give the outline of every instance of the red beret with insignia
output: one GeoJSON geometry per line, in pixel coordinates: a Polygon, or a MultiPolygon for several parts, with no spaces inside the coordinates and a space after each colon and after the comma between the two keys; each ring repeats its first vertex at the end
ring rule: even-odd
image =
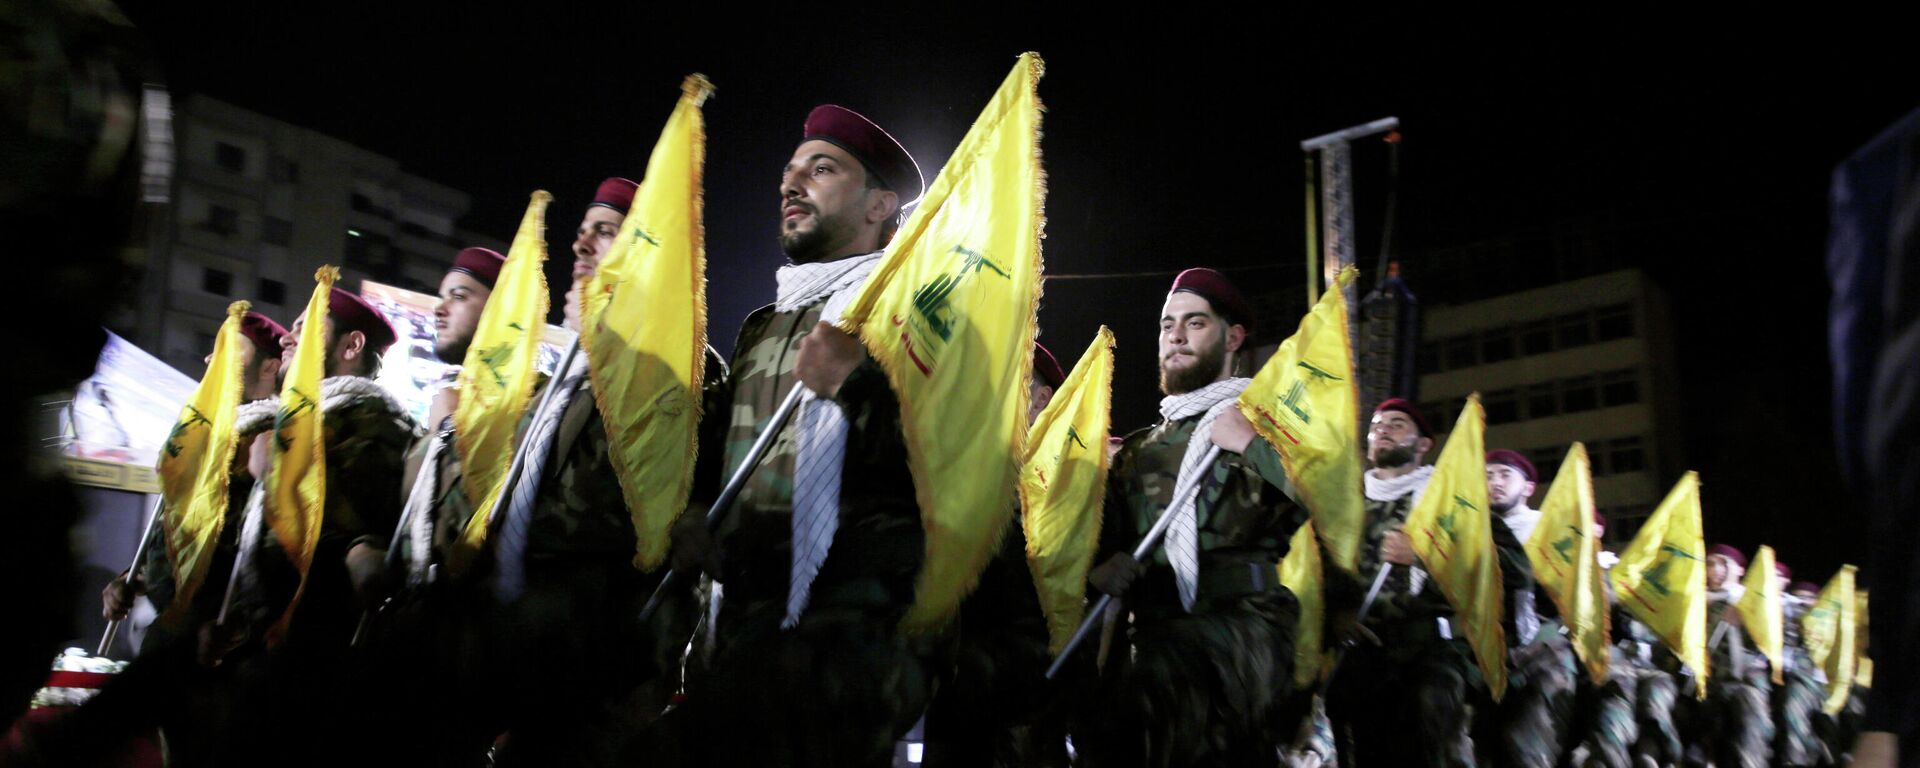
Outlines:
{"type": "Polygon", "coordinates": [[[812,110],[803,126],[803,142],[817,139],[829,142],[852,154],[882,185],[900,196],[903,207],[919,200],[924,191],[924,179],[916,162],[897,140],[870,120],[856,112],[836,105],[821,105],[812,110]]]}
{"type": "Polygon", "coordinates": [[[242,318],[239,331],[253,343],[256,353],[263,353],[273,356],[278,356],[281,338],[286,334],[286,329],[265,315],[254,311],[247,311],[242,318]]]}
{"type": "Polygon", "coordinates": [[[352,331],[360,331],[367,339],[367,348],[380,355],[397,340],[397,336],[392,326],[380,312],[359,296],[336,287],[330,291],[328,311],[336,336],[352,331]]]}
{"type": "Polygon", "coordinates": [[[1485,463],[1489,465],[1500,464],[1512,467],[1522,472],[1529,482],[1538,482],[1538,476],[1535,468],[1531,461],[1518,452],[1510,449],[1497,449],[1486,454],[1485,463]]]}
{"type": "Polygon", "coordinates": [[[1033,362],[1034,375],[1043,383],[1057,390],[1063,385],[1066,376],[1054,355],[1037,341],[1034,345],[1033,362]]]}
{"type": "Polygon", "coordinates": [[[612,209],[624,216],[629,212],[638,186],[636,182],[620,177],[611,177],[600,183],[589,207],[600,206],[612,209]]]}
{"type": "Polygon", "coordinates": [[[1207,299],[1215,312],[1225,317],[1230,323],[1241,325],[1250,333],[1254,326],[1252,309],[1239,290],[1221,272],[1206,268],[1192,268],[1184,271],[1177,276],[1170,289],[1169,294],[1185,291],[1193,293],[1207,299]]]}
{"type": "Polygon", "coordinates": [[[470,275],[490,289],[494,287],[505,260],[504,256],[493,250],[481,247],[470,247],[464,249],[457,254],[451,271],[463,272],[470,275]]]}
{"type": "Polygon", "coordinates": [[[1387,411],[1396,411],[1404,414],[1413,421],[1422,437],[1432,437],[1434,433],[1430,423],[1419,409],[1411,402],[1403,398],[1391,398],[1380,403],[1374,411],[1375,416],[1387,411]]]}

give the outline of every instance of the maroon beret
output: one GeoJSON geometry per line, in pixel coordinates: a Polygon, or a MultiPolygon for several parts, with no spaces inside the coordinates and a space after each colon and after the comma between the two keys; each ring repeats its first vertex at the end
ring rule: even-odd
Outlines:
{"type": "Polygon", "coordinates": [[[328,314],[337,335],[352,331],[359,331],[366,336],[368,348],[377,354],[381,354],[398,339],[393,327],[381,313],[359,296],[336,287],[330,291],[328,314]]]}
{"type": "Polygon", "coordinates": [[[1238,289],[1221,272],[1206,268],[1190,268],[1177,275],[1168,294],[1184,291],[1193,293],[1207,299],[1216,313],[1223,315],[1230,323],[1243,325],[1250,333],[1254,326],[1252,309],[1238,289]]]}
{"type": "Polygon", "coordinates": [[[471,247],[461,250],[457,255],[451,270],[467,273],[491,289],[495,284],[505,260],[504,256],[493,250],[481,247],[471,247]]]}
{"type": "Polygon", "coordinates": [[[1391,398],[1380,403],[1374,411],[1375,416],[1387,411],[1397,411],[1403,413],[1414,422],[1422,437],[1432,437],[1434,433],[1431,425],[1422,412],[1411,402],[1403,398],[1391,398]]]}
{"type": "Polygon", "coordinates": [[[1518,452],[1510,449],[1499,449],[1486,453],[1485,464],[1500,464],[1512,467],[1521,471],[1529,482],[1538,482],[1538,475],[1534,466],[1528,459],[1518,452]]]}
{"type": "Polygon", "coordinates": [[[281,338],[286,334],[286,329],[265,315],[254,311],[248,311],[243,315],[239,329],[242,334],[252,342],[257,353],[261,353],[278,357],[281,338]]]}
{"type": "Polygon", "coordinates": [[[1811,582],[1802,581],[1791,583],[1788,590],[1789,593],[1812,592],[1817,594],[1819,591],[1819,586],[1811,582]]]}
{"type": "Polygon", "coordinates": [[[636,182],[620,177],[611,177],[601,182],[589,207],[600,206],[612,209],[624,216],[629,212],[638,186],[636,182]]]}
{"type": "Polygon", "coordinates": [[[1047,385],[1057,390],[1063,385],[1066,376],[1054,355],[1037,341],[1034,345],[1033,362],[1034,375],[1047,385]]]}
{"type": "Polygon", "coordinates": [[[1747,559],[1741,552],[1732,546],[1721,544],[1716,544],[1709,548],[1708,553],[1709,557],[1716,556],[1724,557],[1733,562],[1743,569],[1747,566],[1747,559]]]}
{"type": "Polygon", "coordinates": [[[924,193],[924,179],[916,162],[896,139],[863,115],[836,105],[820,105],[810,112],[803,126],[803,141],[822,140],[833,144],[850,153],[863,164],[868,173],[877,177],[881,185],[901,196],[903,207],[917,201],[924,193]]]}
{"type": "Polygon", "coordinates": [[[1781,578],[1791,581],[1792,577],[1792,571],[1790,567],[1783,562],[1776,560],[1775,565],[1776,574],[1781,578]]]}

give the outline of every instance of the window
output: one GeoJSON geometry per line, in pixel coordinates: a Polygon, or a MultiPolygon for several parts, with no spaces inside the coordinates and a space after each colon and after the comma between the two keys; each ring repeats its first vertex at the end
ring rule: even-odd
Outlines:
{"type": "Polygon", "coordinates": [[[1588,449],[1590,472],[1593,477],[1601,477],[1609,474],[1608,463],[1608,454],[1605,441],[1585,441],[1588,449]]]}
{"type": "Polygon", "coordinates": [[[1610,372],[1602,375],[1600,379],[1601,401],[1607,407],[1636,403],[1640,401],[1637,372],[1632,370],[1610,372]]]}
{"type": "Polygon", "coordinates": [[[1598,397],[1594,377],[1590,376],[1584,376],[1564,380],[1560,383],[1562,411],[1566,413],[1577,413],[1593,410],[1598,407],[1598,397]]]}
{"type": "Polygon", "coordinates": [[[1481,362],[1486,363],[1493,363],[1508,360],[1514,357],[1514,340],[1512,330],[1504,327],[1485,332],[1480,341],[1481,362]]]}
{"type": "Polygon", "coordinates": [[[262,278],[258,281],[257,297],[260,302],[277,305],[285,305],[286,285],[280,281],[262,278]]]}
{"type": "Polygon", "coordinates": [[[238,213],[233,209],[219,205],[209,205],[207,218],[203,225],[204,229],[222,235],[232,235],[238,232],[238,213]]]}
{"type": "Polygon", "coordinates": [[[261,237],[263,241],[271,244],[285,246],[290,244],[293,225],[291,221],[269,216],[263,219],[261,237]]]}
{"type": "Polygon", "coordinates": [[[1610,440],[1607,446],[1608,462],[1613,473],[1639,472],[1647,468],[1641,438],[1637,437],[1627,437],[1610,440]]]}
{"type": "Polygon", "coordinates": [[[206,292],[221,296],[230,296],[232,289],[233,277],[231,273],[213,268],[204,268],[200,287],[206,292]]]}
{"type": "Polygon", "coordinates": [[[1521,355],[1536,355],[1548,352],[1553,349],[1553,321],[1538,321],[1524,325],[1520,331],[1520,337],[1521,355]]]}
{"type": "MultiPolygon", "coordinates": [[[[1419,406],[1422,414],[1426,416],[1429,422],[1439,429],[1444,425],[1450,425],[1452,421],[1449,414],[1449,405],[1445,402],[1430,402],[1419,406]]],[[[1438,435],[1428,437],[1439,437],[1438,435]]]]}
{"type": "Polygon", "coordinates": [[[270,165],[270,175],[272,181],[284,183],[295,184],[299,182],[300,168],[298,163],[283,157],[277,157],[270,165]]]}
{"type": "Polygon", "coordinates": [[[373,215],[385,219],[393,219],[393,213],[391,209],[376,205],[370,197],[359,192],[351,193],[350,202],[351,208],[356,211],[373,215]]]}
{"type": "Polygon", "coordinates": [[[1526,389],[1525,398],[1526,418],[1531,419],[1543,418],[1555,415],[1559,412],[1555,388],[1552,382],[1530,385],[1526,389]]]}
{"type": "Polygon", "coordinates": [[[1592,339],[1588,313],[1580,312],[1556,318],[1555,322],[1558,348],[1567,348],[1581,346],[1591,343],[1592,339]]]}
{"type": "Polygon", "coordinates": [[[1597,341],[1605,341],[1631,337],[1634,333],[1634,324],[1631,308],[1627,305],[1621,304],[1602,308],[1596,311],[1595,326],[1597,341]]]}
{"type": "Polygon", "coordinates": [[[1474,338],[1470,335],[1449,338],[1442,342],[1444,357],[1443,370],[1450,370],[1470,367],[1477,364],[1476,345],[1474,338]]]}
{"type": "Polygon", "coordinates": [[[1519,402],[1515,389],[1504,389],[1488,392],[1485,396],[1483,404],[1488,424],[1501,424],[1519,421],[1519,402]]]}
{"type": "Polygon", "coordinates": [[[1541,448],[1526,452],[1528,459],[1534,463],[1536,470],[1541,476],[1539,481],[1543,484],[1550,483],[1561,463],[1564,459],[1565,446],[1541,448]]]}
{"type": "Polygon", "coordinates": [[[217,142],[215,148],[215,162],[221,169],[234,173],[243,173],[246,165],[246,154],[244,150],[234,145],[223,142],[217,142]]]}

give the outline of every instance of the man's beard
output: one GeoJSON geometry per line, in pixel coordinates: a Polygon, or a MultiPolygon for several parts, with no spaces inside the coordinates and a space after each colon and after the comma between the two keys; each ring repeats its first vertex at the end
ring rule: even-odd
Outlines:
{"type": "Polygon", "coordinates": [[[1225,361],[1224,343],[1205,347],[1194,347],[1195,359],[1193,364],[1181,369],[1169,370],[1165,356],[1160,359],[1160,387],[1165,395],[1185,394],[1202,388],[1218,380],[1225,361]]]}
{"type": "Polygon", "coordinates": [[[464,339],[456,339],[436,340],[434,351],[437,358],[449,365],[462,365],[471,344],[471,337],[464,339]]]}
{"type": "Polygon", "coordinates": [[[1376,451],[1373,456],[1373,464],[1375,468],[1384,469],[1397,468],[1412,463],[1415,457],[1412,444],[1400,444],[1389,448],[1376,451]]]}
{"type": "Polygon", "coordinates": [[[1503,516],[1513,509],[1518,506],[1519,500],[1515,500],[1503,502],[1491,502],[1490,506],[1494,512],[1503,516]]]}
{"type": "Polygon", "coordinates": [[[790,262],[795,264],[810,263],[821,260],[826,254],[833,239],[834,222],[823,217],[816,207],[806,206],[815,223],[811,229],[797,230],[787,230],[783,228],[779,235],[780,246],[790,262]]]}

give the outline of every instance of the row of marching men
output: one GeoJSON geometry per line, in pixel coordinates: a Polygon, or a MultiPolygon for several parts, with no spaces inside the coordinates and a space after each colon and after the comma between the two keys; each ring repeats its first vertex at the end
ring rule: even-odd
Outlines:
{"type": "MultiPolygon", "coordinates": [[[[833,105],[813,110],[779,182],[777,297],[745,320],[729,365],[705,347],[699,189],[705,80],[691,77],[640,184],[609,178],[574,230],[574,283],[563,312],[581,339],[548,376],[537,371],[545,197],[537,193],[509,254],[464,250],[441,283],[435,353],[463,367],[422,425],[370,380],[395,334],[378,312],[319,272],[309,306],[286,331],[236,305],[160,463],[168,503],[146,568],[108,587],[106,611],[117,616],[141,589],[164,610],[139,662],[71,722],[76,729],[158,717],[175,763],[889,765],[897,742],[922,720],[927,764],[1241,765],[1338,759],[1351,765],[1553,763],[1572,750],[1606,761],[1611,741],[1575,739],[1569,699],[1548,670],[1612,655],[1586,649],[1596,605],[1686,600],[1682,625],[1635,613],[1696,678],[1705,672],[1706,567],[1697,504],[1663,507],[1603,581],[1580,470],[1548,492],[1533,531],[1525,531],[1533,469],[1484,451],[1476,402],[1429,467],[1438,433],[1404,400],[1381,404],[1363,440],[1341,290],[1331,289],[1251,379],[1235,366],[1255,327],[1249,306],[1229,277],[1205,268],[1180,273],[1157,316],[1161,421],[1111,442],[1112,337],[1103,331],[1069,371],[1033,342],[1039,275],[1038,57],[1026,56],[930,187],[904,147],[866,117],[833,105]]],[[[1626,661],[1601,678],[1644,711],[1659,695],[1622,683],[1626,661]]],[[[1657,724],[1627,742],[1645,752],[1657,724]]]]}

